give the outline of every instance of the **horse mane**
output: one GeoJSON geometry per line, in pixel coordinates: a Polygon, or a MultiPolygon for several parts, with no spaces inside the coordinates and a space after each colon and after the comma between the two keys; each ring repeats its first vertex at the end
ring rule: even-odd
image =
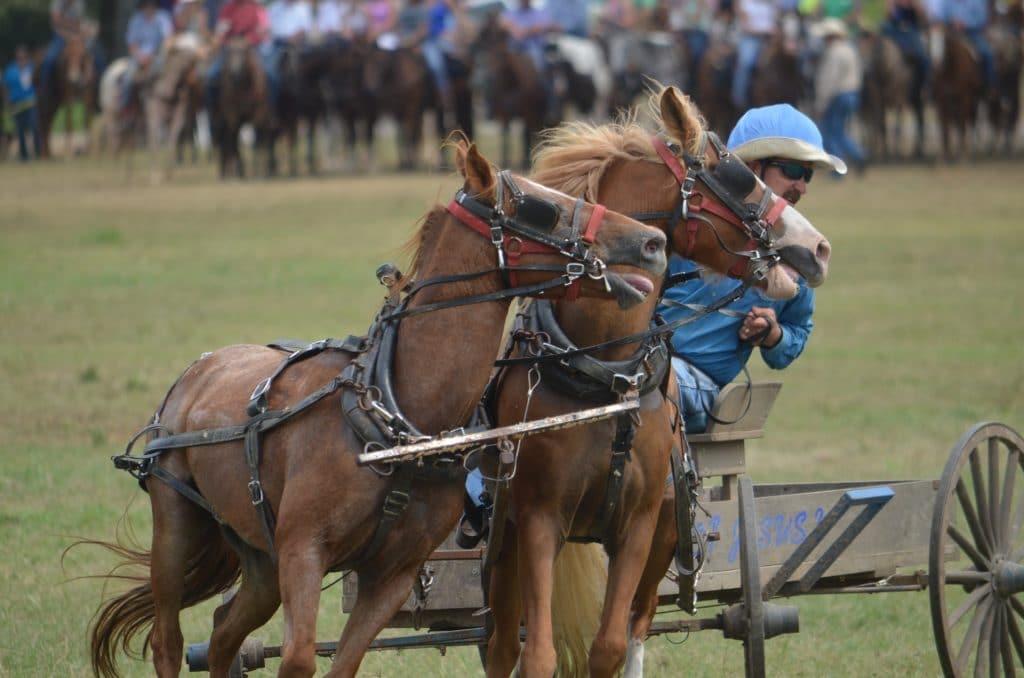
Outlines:
{"type": "MultiPolygon", "coordinates": [[[[647,160],[661,162],[650,141],[653,133],[639,122],[639,111],[630,108],[611,123],[600,125],[580,120],[566,122],[556,127],[544,131],[533,153],[533,166],[532,179],[539,183],[596,203],[601,178],[615,161],[647,160]]],[[[659,103],[664,87],[652,89],[649,101],[650,114],[657,128],[662,128],[659,103]]],[[[704,130],[704,121],[699,112],[688,99],[683,99],[689,124],[704,130]]],[[[694,135],[686,151],[691,154],[697,154],[700,135],[694,135]]]]}
{"type": "Polygon", "coordinates": [[[415,280],[418,275],[420,265],[426,253],[427,243],[431,242],[430,234],[443,220],[447,207],[442,205],[435,205],[428,213],[421,217],[417,223],[418,227],[400,248],[400,252],[407,255],[410,262],[408,271],[403,273],[403,277],[408,280],[415,280]]]}

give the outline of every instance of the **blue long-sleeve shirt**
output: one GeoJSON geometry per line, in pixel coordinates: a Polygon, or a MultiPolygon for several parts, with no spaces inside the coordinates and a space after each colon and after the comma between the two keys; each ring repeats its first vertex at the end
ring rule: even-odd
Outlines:
{"type": "Polygon", "coordinates": [[[32,64],[20,66],[15,62],[11,62],[5,70],[3,81],[7,91],[12,113],[16,113],[31,107],[35,104],[35,93],[32,78],[32,64]]]}
{"type": "Polygon", "coordinates": [[[967,29],[980,30],[988,23],[988,0],[946,0],[942,5],[943,21],[960,21],[967,29]]]}
{"type": "MultiPolygon", "coordinates": [[[[740,372],[752,353],[753,345],[741,341],[738,335],[743,319],[718,313],[713,313],[681,327],[672,336],[673,350],[686,360],[706,373],[720,386],[732,381],[740,372]]],[[[740,298],[728,305],[728,309],[744,314],[754,306],[774,308],[783,336],[774,347],[759,349],[766,365],[774,369],[784,369],[802,353],[813,327],[814,293],[800,278],[798,294],[792,299],[783,301],[765,298],[759,290],[750,289],[740,298]]],[[[724,297],[737,288],[741,283],[733,279],[714,276],[707,279],[691,280],[668,289],[664,296],[674,302],[707,305],[724,297]]],[[[664,319],[669,322],[692,315],[696,312],[683,307],[661,305],[658,310],[664,319]]],[[[693,262],[672,256],[669,267],[672,274],[698,268],[693,262]]]]}

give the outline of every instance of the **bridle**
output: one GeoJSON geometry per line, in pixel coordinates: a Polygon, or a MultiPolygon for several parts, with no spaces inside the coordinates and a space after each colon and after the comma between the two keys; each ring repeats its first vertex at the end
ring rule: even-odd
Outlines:
{"type": "Polygon", "coordinates": [[[728,152],[715,133],[705,132],[702,137],[696,156],[684,153],[680,163],[678,147],[657,134],[650,139],[654,149],[680,185],[679,201],[673,211],[630,214],[632,218],[642,221],[669,220],[668,233],[669,243],[673,242],[674,230],[681,221],[687,227],[687,246],[682,255],[690,259],[695,247],[698,229],[704,224],[710,228],[721,248],[739,259],[728,271],[727,275],[751,284],[764,279],[769,269],[781,260],[776,250],[773,229],[788,202],[764,186],[764,192],[757,204],[744,202],[744,198],[752,192],[756,179],[742,161],[728,152]],[[743,250],[734,250],[725,243],[713,222],[701,212],[717,216],[743,232],[749,238],[743,250]],[[703,159],[709,142],[717,153],[720,161],[714,170],[709,169],[703,159]],[[698,184],[707,189],[707,193],[699,189],[698,184]]]}

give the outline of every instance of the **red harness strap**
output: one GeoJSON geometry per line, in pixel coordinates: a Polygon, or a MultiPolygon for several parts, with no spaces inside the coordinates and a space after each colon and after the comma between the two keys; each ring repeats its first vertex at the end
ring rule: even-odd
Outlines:
{"type": "MultiPolygon", "coordinates": [[[[520,238],[506,233],[503,237],[503,246],[507,260],[509,281],[513,287],[518,286],[516,272],[521,256],[525,254],[557,254],[558,250],[552,246],[520,238]]],[[[472,213],[453,199],[447,207],[448,211],[473,230],[487,238],[491,239],[491,226],[485,221],[472,213]]],[[[581,239],[588,244],[593,244],[607,208],[602,205],[595,205],[581,239]]],[[[565,299],[573,301],[579,297],[581,279],[577,279],[567,286],[565,299]]]]}

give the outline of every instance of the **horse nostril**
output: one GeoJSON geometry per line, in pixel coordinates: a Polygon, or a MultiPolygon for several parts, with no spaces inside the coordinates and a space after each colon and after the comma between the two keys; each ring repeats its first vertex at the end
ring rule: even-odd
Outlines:
{"type": "Polygon", "coordinates": [[[831,255],[831,247],[829,242],[824,238],[819,244],[816,251],[816,258],[823,263],[828,263],[831,255]]]}
{"type": "Polygon", "coordinates": [[[643,248],[644,254],[649,255],[655,255],[664,250],[666,243],[666,237],[660,233],[658,235],[648,239],[643,248]]]}

